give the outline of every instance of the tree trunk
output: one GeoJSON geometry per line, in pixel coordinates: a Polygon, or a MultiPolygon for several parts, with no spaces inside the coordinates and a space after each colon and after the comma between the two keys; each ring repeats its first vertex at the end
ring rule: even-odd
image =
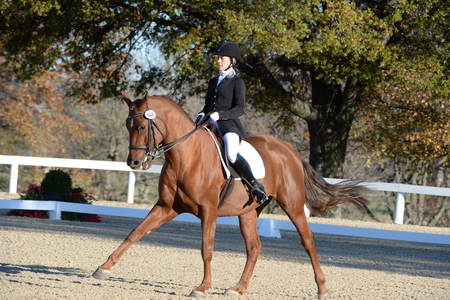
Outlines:
{"type": "Polygon", "coordinates": [[[349,129],[343,120],[331,120],[327,118],[318,118],[320,119],[308,122],[308,126],[310,137],[310,163],[316,171],[325,177],[343,178],[343,163],[344,165],[349,129]]]}
{"type": "Polygon", "coordinates": [[[310,139],[310,163],[317,172],[326,177],[342,178],[348,137],[357,107],[360,101],[359,95],[361,90],[356,79],[349,79],[346,83],[341,86],[327,84],[322,81],[313,79],[312,82],[312,106],[317,112],[315,117],[307,120],[310,139]]]}

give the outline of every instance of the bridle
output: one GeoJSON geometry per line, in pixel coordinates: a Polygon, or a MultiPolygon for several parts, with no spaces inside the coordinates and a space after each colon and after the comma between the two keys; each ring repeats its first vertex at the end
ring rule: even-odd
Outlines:
{"type": "MultiPolygon", "coordinates": [[[[156,117],[156,113],[151,109],[147,109],[144,113],[130,114],[128,115],[127,119],[133,119],[139,117],[144,117],[148,121],[147,128],[148,128],[147,135],[147,145],[130,145],[129,149],[145,150],[147,157],[149,157],[150,161],[161,156],[164,153],[168,151],[172,148],[178,144],[182,142],[191,136],[197,131],[202,128],[205,124],[203,126],[199,126],[195,128],[183,136],[179,138],[174,141],[164,144],[157,144],[155,132],[158,131],[163,137],[164,135],[158,125],[154,120],[156,117]],[[150,141],[153,141],[153,146],[151,146],[150,141]]],[[[148,108],[148,103],[146,107],[148,108]]]]}

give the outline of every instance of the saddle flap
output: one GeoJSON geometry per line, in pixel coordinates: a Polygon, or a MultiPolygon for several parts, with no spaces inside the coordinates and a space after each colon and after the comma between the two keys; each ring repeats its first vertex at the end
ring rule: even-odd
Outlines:
{"type": "MultiPolygon", "coordinates": [[[[251,144],[244,140],[241,140],[239,154],[249,163],[251,170],[253,174],[256,179],[261,179],[265,177],[265,169],[263,161],[260,155],[257,151],[251,144]]],[[[228,162],[224,151],[224,147],[220,147],[218,140],[210,130],[206,127],[204,127],[210,135],[214,142],[220,158],[223,169],[227,179],[231,176],[235,177],[236,181],[241,179],[235,174],[237,174],[234,170],[230,171],[232,168],[228,162]]]]}

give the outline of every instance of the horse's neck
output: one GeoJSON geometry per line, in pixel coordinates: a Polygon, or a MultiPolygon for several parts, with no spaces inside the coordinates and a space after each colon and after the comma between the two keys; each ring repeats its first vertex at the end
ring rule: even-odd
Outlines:
{"type": "MultiPolygon", "coordinates": [[[[218,154],[212,139],[204,129],[200,129],[185,140],[176,145],[166,153],[166,159],[175,165],[186,170],[196,165],[193,164],[214,164],[215,158],[218,154]]],[[[175,134],[168,135],[167,142],[170,142],[180,138],[188,133],[196,127],[193,126],[185,126],[184,130],[180,130],[175,134]]]]}
{"type": "MultiPolygon", "coordinates": [[[[194,164],[214,165],[214,161],[220,161],[217,159],[218,155],[214,143],[207,133],[204,129],[200,129],[185,140],[180,142],[167,152],[165,156],[168,162],[179,170],[187,171],[191,167],[195,166],[194,164]]],[[[165,101],[162,105],[169,108],[164,111],[162,118],[165,120],[166,132],[163,143],[167,144],[176,141],[192,131],[196,127],[189,117],[189,116],[180,109],[173,107],[163,99],[165,101]]]]}
{"type": "MultiPolygon", "coordinates": [[[[166,144],[174,142],[186,136],[190,132],[195,129],[193,122],[189,119],[183,116],[174,116],[172,117],[167,117],[165,121],[165,130],[164,143],[166,144]]],[[[186,143],[182,141],[173,148],[179,148],[180,144],[186,143]]],[[[190,139],[191,137],[187,138],[190,139]]]]}

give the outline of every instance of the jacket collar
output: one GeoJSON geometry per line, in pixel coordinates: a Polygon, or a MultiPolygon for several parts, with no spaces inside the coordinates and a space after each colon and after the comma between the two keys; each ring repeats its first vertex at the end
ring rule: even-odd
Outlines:
{"type": "Polygon", "coordinates": [[[229,78],[234,77],[236,75],[236,71],[232,68],[228,68],[230,69],[223,71],[219,71],[219,79],[220,77],[229,78]]]}
{"type": "Polygon", "coordinates": [[[214,78],[215,82],[214,83],[216,87],[216,89],[220,86],[221,86],[223,82],[228,81],[230,79],[234,78],[236,75],[236,73],[233,69],[233,71],[226,75],[218,85],[217,83],[218,81],[220,76],[219,75],[214,78]]]}

